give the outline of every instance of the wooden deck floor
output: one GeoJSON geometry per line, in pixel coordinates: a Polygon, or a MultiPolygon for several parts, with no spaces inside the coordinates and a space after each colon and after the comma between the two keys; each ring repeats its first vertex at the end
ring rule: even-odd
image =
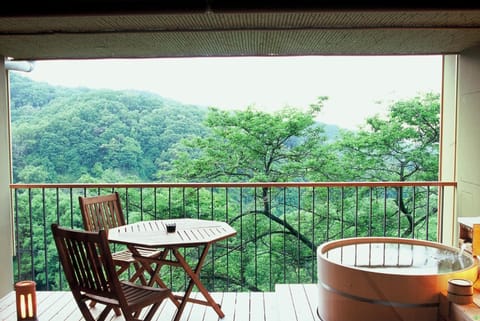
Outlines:
{"type": "MultiPolygon", "coordinates": [[[[219,302],[226,316],[220,320],[212,308],[196,304],[188,304],[182,316],[181,321],[293,321],[320,321],[316,313],[318,292],[315,284],[291,284],[276,286],[275,292],[253,292],[237,293],[233,292],[217,293],[212,293],[213,297],[219,302]]],[[[63,320],[74,321],[84,320],[70,292],[37,292],[38,310],[38,321],[59,321],[63,320]]],[[[16,321],[15,293],[12,292],[0,299],[0,321],[16,321]]],[[[175,307],[172,302],[166,300],[162,305],[153,320],[158,321],[171,321],[174,315],[175,307]]],[[[112,312],[107,320],[114,321],[123,321],[124,317],[116,317],[112,312]]]]}

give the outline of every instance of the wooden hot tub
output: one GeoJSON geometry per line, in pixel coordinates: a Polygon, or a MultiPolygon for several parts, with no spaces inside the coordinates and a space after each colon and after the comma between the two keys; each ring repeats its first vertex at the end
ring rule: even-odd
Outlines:
{"type": "Polygon", "coordinates": [[[317,313],[322,321],[346,321],[411,320],[438,321],[439,293],[447,288],[449,279],[460,278],[475,282],[477,278],[477,261],[472,256],[452,247],[433,242],[399,238],[375,237],[360,237],[327,242],[317,248],[319,299],[317,313]]]}

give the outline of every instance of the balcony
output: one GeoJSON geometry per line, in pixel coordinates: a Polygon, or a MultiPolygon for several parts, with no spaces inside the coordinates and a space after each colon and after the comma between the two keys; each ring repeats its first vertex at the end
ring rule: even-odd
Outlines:
{"type": "MultiPolygon", "coordinates": [[[[238,231],[237,236],[214,244],[202,272],[202,280],[209,290],[224,300],[231,301],[237,314],[257,308],[255,302],[264,302],[261,309],[277,311],[287,297],[306,300],[299,311],[293,308],[300,303],[292,302],[290,314],[306,313],[314,319],[316,302],[314,287],[317,280],[316,247],[324,242],[335,239],[366,236],[392,236],[437,241],[442,241],[445,206],[445,196],[454,191],[456,182],[362,182],[290,183],[200,183],[178,184],[11,184],[15,234],[14,281],[30,279],[36,281],[39,294],[39,311],[56,297],[58,293],[69,294],[58,260],[49,227],[53,223],[76,228],[82,227],[78,196],[83,195],[89,196],[117,191],[121,196],[126,218],[129,223],[146,220],[187,217],[226,221],[238,231]]],[[[185,288],[187,279],[173,270],[162,270],[162,275],[172,289],[179,292],[185,288]]],[[[62,304],[55,305],[59,313],[78,314],[69,295],[62,295],[62,304]]],[[[1,300],[0,311],[1,318],[11,310],[14,297],[11,293],[1,300]]],[[[196,250],[185,254],[187,258],[197,256],[196,250]]]]}

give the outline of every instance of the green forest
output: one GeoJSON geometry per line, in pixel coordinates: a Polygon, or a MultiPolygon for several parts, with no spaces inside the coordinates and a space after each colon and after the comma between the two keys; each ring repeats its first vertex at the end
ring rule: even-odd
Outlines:
{"type": "MultiPolygon", "coordinates": [[[[357,131],[347,130],[322,123],[319,114],[329,97],[321,96],[304,111],[288,106],[270,114],[257,107],[247,106],[242,110],[227,111],[216,108],[187,105],[147,92],[58,87],[36,82],[12,72],[10,78],[13,182],[18,183],[240,182],[275,182],[436,181],[438,177],[440,98],[438,93],[427,93],[391,103],[386,117],[372,116],[357,131]]],[[[431,201],[433,190],[426,189],[408,192],[400,188],[374,196],[387,202],[375,204],[379,213],[374,213],[371,191],[364,191],[371,201],[362,201],[358,191],[341,191],[337,196],[329,191],[296,193],[263,187],[245,196],[240,189],[227,193],[220,189],[170,192],[157,190],[150,195],[132,193],[122,201],[129,209],[130,221],[157,217],[153,212],[168,213],[169,217],[188,217],[193,213],[202,218],[225,220],[242,233],[231,243],[216,249],[215,264],[207,265],[203,275],[218,288],[260,290],[268,290],[276,283],[315,279],[314,248],[329,239],[360,235],[396,235],[434,239],[436,229],[416,229],[436,220],[435,202],[431,201]],[[160,204],[152,199],[167,200],[160,204]]],[[[68,218],[69,204],[43,195],[34,195],[29,198],[18,196],[16,208],[26,215],[16,217],[20,235],[22,224],[40,227],[17,237],[21,244],[36,257],[34,275],[39,288],[61,288],[56,274],[58,270],[50,236],[44,237],[44,229],[54,222],[81,227],[81,214],[68,218]]],[[[21,267],[16,277],[29,272],[30,257],[16,259],[21,267]]]]}
{"type": "Polygon", "coordinates": [[[259,108],[247,107],[238,111],[229,111],[184,104],[147,92],[100,90],[96,89],[59,87],[33,81],[16,73],[11,73],[11,106],[13,183],[129,182],[222,181],[391,181],[436,180],[438,175],[439,107],[439,93],[430,93],[391,104],[387,119],[376,116],[367,119],[364,126],[355,131],[348,131],[318,122],[317,117],[328,97],[319,97],[305,113],[289,106],[275,113],[264,112],[259,108]]]}

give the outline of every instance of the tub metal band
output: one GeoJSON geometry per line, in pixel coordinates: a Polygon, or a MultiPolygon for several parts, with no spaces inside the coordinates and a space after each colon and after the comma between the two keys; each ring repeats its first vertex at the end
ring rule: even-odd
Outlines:
{"type": "Polygon", "coordinates": [[[368,303],[388,306],[408,308],[411,307],[419,307],[423,308],[430,307],[438,307],[440,303],[408,303],[396,302],[381,300],[371,299],[354,295],[337,290],[322,282],[320,282],[321,286],[328,291],[332,292],[341,296],[354,300],[368,303]]]}

